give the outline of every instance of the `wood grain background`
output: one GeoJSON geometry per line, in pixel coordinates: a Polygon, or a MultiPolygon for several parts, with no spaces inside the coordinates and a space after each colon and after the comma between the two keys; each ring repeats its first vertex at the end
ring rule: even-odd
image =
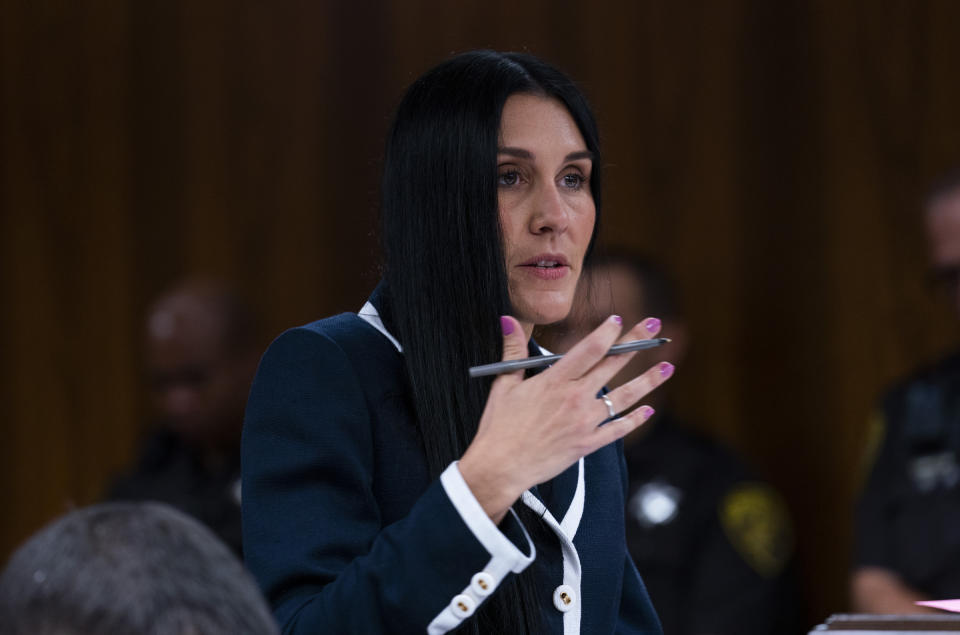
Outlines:
{"type": "Polygon", "coordinates": [[[684,287],[695,339],[693,356],[675,378],[685,386],[684,413],[740,450],[785,494],[794,517],[811,624],[846,606],[845,580],[851,540],[850,511],[869,411],[883,385],[957,341],[955,317],[928,290],[918,205],[927,182],[960,159],[960,82],[956,82],[960,3],[763,0],[600,2],[553,0],[306,2],[205,1],[73,2],[2,0],[0,26],[0,348],[0,559],[35,529],[70,506],[94,502],[109,475],[128,462],[145,414],[139,355],[143,312],[149,300],[178,277],[199,271],[235,279],[262,309],[270,334],[323,315],[358,308],[377,279],[377,185],[382,142],[391,111],[411,79],[452,52],[481,47],[532,51],[565,69],[581,82],[598,112],[608,168],[604,240],[640,248],[666,263],[684,287]]]}

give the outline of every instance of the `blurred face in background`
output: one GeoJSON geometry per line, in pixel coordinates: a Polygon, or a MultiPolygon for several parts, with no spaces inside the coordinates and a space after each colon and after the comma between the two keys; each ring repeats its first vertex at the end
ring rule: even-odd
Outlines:
{"type": "Polygon", "coordinates": [[[528,332],[534,324],[549,324],[563,319],[569,312],[595,223],[595,205],[589,185],[593,162],[580,131],[567,109],[558,100],[530,94],[515,94],[508,98],[503,108],[498,153],[498,203],[510,297],[514,314],[528,332]]]}
{"type": "Polygon", "coordinates": [[[956,311],[960,316],[960,187],[938,197],[931,202],[926,213],[926,225],[928,241],[930,248],[931,267],[935,278],[949,295],[956,311]]]}
{"type": "Polygon", "coordinates": [[[210,298],[186,292],[167,296],[155,306],[149,317],[147,326],[146,359],[149,389],[155,411],[165,425],[189,445],[211,448],[233,445],[239,442],[245,402],[255,367],[255,357],[229,345],[226,318],[220,306],[210,298]]]}

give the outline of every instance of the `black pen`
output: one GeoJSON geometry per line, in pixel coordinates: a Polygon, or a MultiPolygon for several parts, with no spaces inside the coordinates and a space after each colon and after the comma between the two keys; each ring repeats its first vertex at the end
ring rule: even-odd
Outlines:
{"type": "MultiPolygon", "coordinates": [[[[561,359],[563,355],[555,354],[498,362],[469,368],[469,374],[471,378],[513,372],[517,370],[542,367],[552,364],[561,359]]],[[[670,342],[670,338],[655,338],[630,341],[612,346],[606,354],[608,356],[657,347],[670,342]]]]}

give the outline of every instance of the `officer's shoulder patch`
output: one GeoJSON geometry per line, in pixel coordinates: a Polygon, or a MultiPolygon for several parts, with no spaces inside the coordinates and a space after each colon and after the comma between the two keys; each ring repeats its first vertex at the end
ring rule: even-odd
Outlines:
{"type": "Polygon", "coordinates": [[[786,507],[778,493],[768,485],[757,482],[745,482],[735,486],[722,498],[719,511],[721,524],[730,542],[738,553],[755,572],[766,578],[773,578],[781,572],[791,556],[793,548],[793,533],[786,507]]]}
{"type": "Polygon", "coordinates": [[[863,454],[861,458],[860,475],[860,480],[861,484],[865,481],[875,464],[884,440],[887,428],[886,419],[882,410],[876,409],[870,414],[866,428],[865,433],[863,454]]]}

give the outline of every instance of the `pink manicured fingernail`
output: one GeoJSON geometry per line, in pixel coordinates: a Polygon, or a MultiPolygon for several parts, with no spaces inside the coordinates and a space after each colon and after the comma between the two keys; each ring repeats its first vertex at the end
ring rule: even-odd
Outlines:
{"type": "Polygon", "coordinates": [[[618,324],[622,324],[622,317],[618,315],[612,315],[611,317],[613,321],[617,323],[618,324]]]}
{"type": "Polygon", "coordinates": [[[656,318],[649,318],[644,324],[644,326],[649,333],[654,334],[660,331],[661,325],[661,321],[656,318]]]}
{"type": "Polygon", "coordinates": [[[669,378],[674,372],[674,365],[668,362],[661,362],[659,366],[660,374],[663,379],[669,378]]]}
{"type": "Polygon", "coordinates": [[[644,421],[648,420],[655,412],[655,411],[652,407],[645,405],[638,408],[641,412],[644,421]]]}
{"type": "Polygon", "coordinates": [[[504,335],[510,335],[514,331],[514,327],[513,323],[509,318],[505,316],[500,317],[501,328],[504,335]]]}

